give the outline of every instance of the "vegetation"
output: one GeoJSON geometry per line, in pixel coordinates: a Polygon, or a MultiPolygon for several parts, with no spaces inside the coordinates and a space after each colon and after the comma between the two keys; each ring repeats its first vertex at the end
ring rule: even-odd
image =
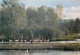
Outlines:
{"type": "Polygon", "coordinates": [[[80,38],[80,36],[74,35],[69,35],[67,36],[63,37],[65,36],[62,37],[54,38],[54,41],[72,41],[80,38]]]}
{"type": "Polygon", "coordinates": [[[61,5],[57,5],[56,8],[57,9],[55,9],[51,7],[43,6],[43,5],[40,7],[35,7],[37,8],[33,7],[28,7],[26,10],[25,7],[22,3],[21,5],[18,0],[14,0],[17,2],[15,2],[12,0],[7,0],[9,1],[3,0],[1,1],[3,1],[1,5],[0,12],[0,39],[7,39],[5,40],[10,39],[14,40],[16,39],[20,39],[18,40],[22,39],[25,40],[25,39],[29,41],[31,40],[31,44],[34,40],[35,39],[39,39],[40,41],[40,39],[44,41],[44,40],[48,40],[49,39],[50,41],[55,39],[56,41],[59,37],[59,40],[61,37],[61,40],[73,40],[78,38],[80,36],[68,36],[71,35],[75,35],[72,33],[79,33],[80,31],[79,26],[80,28],[80,19],[78,18],[75,19],[77,20],[71,20],[68,22],[62,22],[62,19],[60,18],[65,17],[61,14],[63,14],[63,6],[61,5]],[[1,37],[4,36],[3,38],[1,37]]]}

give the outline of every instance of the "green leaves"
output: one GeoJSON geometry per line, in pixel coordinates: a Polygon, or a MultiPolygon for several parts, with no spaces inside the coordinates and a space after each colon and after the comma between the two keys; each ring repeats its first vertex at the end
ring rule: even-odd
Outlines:
{"type": "Polygon", "coordinates": [[[10,38],[13,37],[11,38],[15,37],[19,37],[20,32],[19,34],[21,28],[22,30],[24,28],[26,24],[25,25],[26,19],[26,14],[25,10],[20,4],[16,2],[16,3],[12,1],[14,0],[10,0],[6,1],[8,0],[3,0],[3,3],[6,5],[3,5],[8,7],[4,8],[6,7],[2,7],[3,10],[1,10],[0,15],[1,13],[0,18],[0,30],[2,30],[2,32],[0,33],[2,33],[6,36],[10,38]]]}

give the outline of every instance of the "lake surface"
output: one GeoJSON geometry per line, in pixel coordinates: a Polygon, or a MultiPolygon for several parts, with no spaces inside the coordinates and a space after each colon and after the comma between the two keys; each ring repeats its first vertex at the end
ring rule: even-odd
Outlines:
{"type": "Polygon", "coordinates": [[[28,51],[24,51],[16,50],[18,51],[13,50],[9,51],[5,50],[6,51],[0,51],[0,55],[80,55],[80,51],[62,51],[50,50],[40,50],[28,51]]]}

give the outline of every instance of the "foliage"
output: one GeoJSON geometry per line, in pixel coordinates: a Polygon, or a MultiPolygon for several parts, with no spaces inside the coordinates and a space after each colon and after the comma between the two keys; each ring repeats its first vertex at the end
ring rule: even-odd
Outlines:
{"type": "MultiPolygon", "coordinates": [[[[57,5],[56,8],[57,9],[55,9],[51,7],[43,6],[43,5],[40,7],[35,7],[37,8],[33,7],[28,7],[26,10],[24,6],[19,3],[19,1],[15,0],[16,1],[12,0],[1,0],[3,1],[2,3],[2,7],[0,9],[0,35],[2,35],[7,39],[21,39],[21,38],[25,40],[26,38],[29,42],[31,39],[31,43],[32,43],[34,39],[38,39],[41,40],[39,39],[46,40],[48,39],[53,40],[55,38],[62,40],[73,40],[77,38],[79,38],[74,36],[69,36],[70,33],[79,33],[80,31],[79,26],[80,28],[80,19],[78,18],[75,20],[71,20],[68,22],[61,22],[61,18],[63,17],[63,6],[61,5],[57,5]]],[[[3,37],[1,36],[0,36],[1,39],[3,37]]]]}
{"type": "MultiPolygon", "coordinates": [[[[5,2],[7,2],[6,0],[4,3],[6,7],[7,5],[6,9],[5,7],[2,7],[2,10],[0,12],[1,16],[0,14],[0,22],[1,20],[0,25],[0,34],[3,35],[4,35],[8,38],[18,38],[20,30],[21,29],[23,29],[25,25],[26,19],[26,13],[24,8],[19,5],[21,4],[15,3],[16,4],[10,3],[10,5],[5,4],[5,2]],[[11,5],[13,6],[10,6],[11,5]]],[[[4,1],[5,0],[3,0],[3,1],[4,1]]],[[[12,0],[10,0],[10,1],[11,1],[12,0]]]]}
{"type": "Polygon", "coordinates": [[[74,35],[69,35],[67,36],[59,37],[54,39],[54,40],[59,41],[74,41],[75,39],[79,39],[80,37],[80,36],[74,35]]]}

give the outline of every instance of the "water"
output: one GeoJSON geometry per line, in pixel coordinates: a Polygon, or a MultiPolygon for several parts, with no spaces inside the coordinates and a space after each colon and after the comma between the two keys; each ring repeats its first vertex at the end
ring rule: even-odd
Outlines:
{"type": "Polygon", "coordinates": [[[28,51],[29,52],[25,51],[23,51],[17,50],[19,51],[12,50],[10,51],[0,51],[0,55],[80,55],[80,51],[61,51],[49,50],[40,50],[28,51]]]}

